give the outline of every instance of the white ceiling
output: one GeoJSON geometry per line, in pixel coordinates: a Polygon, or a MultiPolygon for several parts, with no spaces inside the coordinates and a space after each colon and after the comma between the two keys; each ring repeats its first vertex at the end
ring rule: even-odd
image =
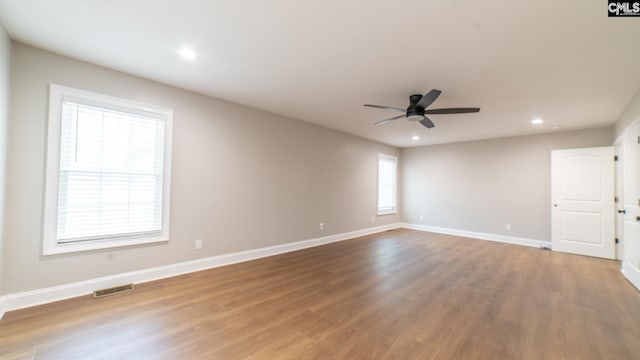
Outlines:
{"type": "Polygon", "coordinates": [[[470,0],[431,1],[427,0],[334,0],[312,1],[290,0],[135,0],[0,0],[0,16],[12,39],[69,56],[230,101],[274,112],[400,147],[555,131],[552,126],[560,126],[562,130],[612,124],[640,86],[640,18],[607,18],[606,2],[591,0],[482,1],[470,0]],[[480,114],[431,116],[437,127],[429,130],[404,119],[378,127],[372,123],[397,113],[362,107],[364,103],[406,107],[409,94],[426,92],[434,87],[444,91],[432,107],[482,107],[480,114]],[[199,57],[193,62],[182,61],[175,52],[183,45],[193,46],[199,57]],[[544,126],[533,127],[529,122],[535,115],[545,118],[544,126]],[[417,142],[410,139],[413,134],[422,136],[417,142]]]}

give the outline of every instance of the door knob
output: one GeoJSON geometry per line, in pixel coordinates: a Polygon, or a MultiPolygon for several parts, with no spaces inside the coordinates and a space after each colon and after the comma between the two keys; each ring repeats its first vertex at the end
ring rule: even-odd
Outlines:
{"type": "Polygon", "coordinates": [[[624,210],[618,210],[617,212],[622,214],[626,214],[626,210],[622,209],[624,210]]]}
{"type": "Polygon", "coordinates": [[[636,221],[640,221],[640,216],[636,216],[636,221]]]}

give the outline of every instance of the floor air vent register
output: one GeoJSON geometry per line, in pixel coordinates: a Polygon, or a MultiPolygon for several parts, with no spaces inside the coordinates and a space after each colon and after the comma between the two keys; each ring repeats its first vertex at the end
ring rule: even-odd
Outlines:
{"type": "Polygon", "coordinates": [[[93,298],[95,299],[118,294],[134,290],[134,284],[128,284],[126,285],[118,286],[110,288],[99,290],[94,291],[93,294],[93,298]]]}

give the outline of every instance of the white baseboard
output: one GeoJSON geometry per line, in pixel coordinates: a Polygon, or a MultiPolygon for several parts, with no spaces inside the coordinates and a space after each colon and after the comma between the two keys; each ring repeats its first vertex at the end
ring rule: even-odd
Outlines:
{"type": "Polygon", "coordinates": [[[547,241],[518,237],[509,236],[494,234],[477,232],[439,227],[418,224],[402,223],[401,227],[409,229],[443,234],[452,235],[499,242],[534,247],[539,247],[543,246],[551,248],[551,243],[547,241]]]}
{"type": "Polygon", "coordinates": [[[86,295],[96,290],[129,283],[142,283],[208,269],[280,254],[340,241],[397,228],[403,228],[501,242],[536,247],[551,246],[549,242],[524,238],[514,237],[423,225],[403,223],[393,224],[375,227],[290,243],[210,257],[130,272],[51,287],[18,293],[8,294],[0,297],[0,320],[5,312],[86,295]]]}
{"type": "Polygon", "coordinates": [[[0,320],[5,312],[90,294],[95,290],[131,283],[142,283],[227,265],[299,250],[345,240],[401,227],[401,224],[395,224],[380,226],[317,238],[256,249],[205,258],[119,274],[30,291],[8,294],[0,297],[0,320]]]}
{"type": "Polygon", "coordinates": [[[621,270],[626,279],[639,291],[640,291],[640,270],[636,268],[635,268],[628,263],[623,261],[621,270]]]}

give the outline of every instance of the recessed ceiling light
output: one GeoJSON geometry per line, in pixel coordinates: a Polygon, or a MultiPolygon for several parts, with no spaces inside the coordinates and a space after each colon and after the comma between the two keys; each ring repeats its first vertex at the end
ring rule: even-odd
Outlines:
{"type": "Polygon", "coordinates": [[[196,60],[194,59],[198,56],[197,55],[193,49],[188,47],[182,47],[178,52],[178,53],[183,59],[188,60],[196,60]]]}
{"type": "Polygon", "coordinates": [[[420,139],[421,138],[417,135],[413,135],[415,136],[412,136],[412,140],[416,141],[420,139]]]}
{"type": "Polygon", "coordinates": [[[545,122],[544,121],[544,120],[540,118],[534,118],[531,122],[531,124],[535,125],[539,125],[545,122]]]}

